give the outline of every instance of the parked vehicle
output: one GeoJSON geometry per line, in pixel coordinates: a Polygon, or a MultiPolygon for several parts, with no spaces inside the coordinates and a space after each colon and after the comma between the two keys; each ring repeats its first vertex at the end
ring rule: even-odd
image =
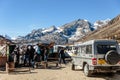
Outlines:
{"type": "Polygon", "coordinates": [[[66,51],[66,46],[64,45],[55,45],[53,51],[53,53],[59,53],[60,48],[64,48],[65,50],[65,56],[66,58],[70,58],[71,57],[66,51]]]}
{"type": "Polygon", "coordinates": [[[77,66],[81,67],[79,68],[83,70],[85,75],[87,76],[91,76],[93,74],[91,73],[97,72],[114,73],[119,70],[120,70],[120,54],[118,50],[119,50],[119,47],[117,41],[113,40],[92,40],[79,44],[78,45],[77,55],[72,57],[72,70],[75,70],[76,66],[77,66]]]}
{"type": "Polygon", "coordinates": [[[66,47],[66,53],[70,56],[76,56],[77,46],[75,45],[69,45],[67,46],[66,47]]]}

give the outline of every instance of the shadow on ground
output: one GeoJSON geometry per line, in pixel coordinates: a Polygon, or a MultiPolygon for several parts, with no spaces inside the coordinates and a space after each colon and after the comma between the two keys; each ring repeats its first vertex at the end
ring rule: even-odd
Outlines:
{"type": "Polygon", "coordinates": [[[90,78],[102,78],[106,80],[120,80],[120,73],[116,72],[118,73],[94,73],[92,77],[90,78]]]}

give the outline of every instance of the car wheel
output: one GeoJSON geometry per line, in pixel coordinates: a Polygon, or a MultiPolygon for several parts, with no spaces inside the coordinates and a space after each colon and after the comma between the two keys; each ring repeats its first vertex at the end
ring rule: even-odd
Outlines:
{"type": "Polygon", "coordinates": [[[72,64],[72,68],[70,69],[75,70],[75,66],[76,65],[72,64]]]}
{"type": "Polygon", "coordinates": [[[85,64],[84,68],[84,72],[85,76],[90,77],[92,74],[90,70],[89,69],[89,65],[87,64],[85,64]]]}

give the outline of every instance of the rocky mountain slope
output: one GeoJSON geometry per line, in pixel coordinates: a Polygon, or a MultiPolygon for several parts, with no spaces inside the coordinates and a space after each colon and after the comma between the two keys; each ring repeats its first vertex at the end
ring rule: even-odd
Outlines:
{"type": "Polygon", "coordinates": [[[120,15],[117,16],[108,22],[108,24],[90,33],[78,40],[78,41],[83,42],[94,39],[111,39],[116,40],[119,44],[120,42],[120,15]]]}
{"type": "Polygon", "coordinates": [[[59,27],[54,26],[48,27],[50,28],[42,29],[34,30],[30,33],[28,35],[17,38],[16,41],[19,42],[27,41],[30,42],[37,41],[46,43],[55,42],[57,44],[61,44],[72,43],[76,41],[84,36],[90,32],[93,31],[98,28],[107,24],[110,20],[104,20],[100,21],[100,20],[96,22],[93,24],[86,20],[82,19],[78,19],[78,20],[73,21],[69,23],[63,25],[59,27]]]}

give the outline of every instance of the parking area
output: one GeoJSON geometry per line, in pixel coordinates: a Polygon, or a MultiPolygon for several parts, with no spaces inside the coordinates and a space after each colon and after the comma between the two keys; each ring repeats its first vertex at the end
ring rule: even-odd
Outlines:
{"type": "Polygon", "coordinates": [[[61,67],[55,67],[55,64],[48,65],[50,66],[46,69],[40,69],[42,68],[35,69],[31,68],[31,74],[28,69],[19,69],[15,71],[17,72],[8,73],[10,74],[3,72],[1,72],[0,75],[0,80],[119,80],[120,76],[120,73],[117,73],[113,76],[105,74],[100,73],[98,74],[94,74],[93,77],[86,77],[83,72],[84,71],[79,70],[79,69],[75,71],[71,70],[71,63],[70,63],[66,65],[62,64],[61,67]]]}

